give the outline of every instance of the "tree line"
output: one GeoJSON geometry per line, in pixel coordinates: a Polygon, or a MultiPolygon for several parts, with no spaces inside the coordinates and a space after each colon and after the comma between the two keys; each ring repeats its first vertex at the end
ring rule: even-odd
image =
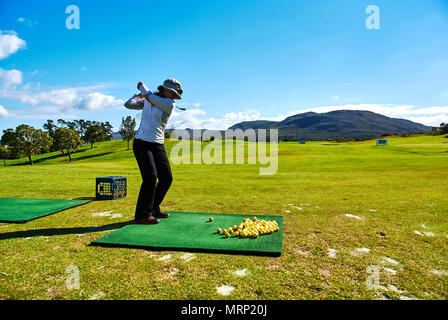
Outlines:
{"type": "Polygon", "coordinates": [[[440,134],[448,134],[448,123],[441,123],[440,126],[439,130],[440,134]]]}
{"type": "MultiPolygon", "coordinates": [[[[60,151],[62,156],[67,155],[71,163],[72,159],[71,155],[86,143],[90,144],[92,150],[94,143],[102,141],[108,141],[112,139],[113,131],[113,127],[108,121],[102,122],[83,120],[66,121],[63,119],[58,119],[56,123],[52,120],[48,120],[43,126],[44,130],[35,128],[31,126],[23,124],[18,126],[14,129],[10,128],[3,131],[3,134],[0,140],[0,156],[6,167],[6,159],[17,159],[23,157],[28,157],[30,165],[33,165],[32,157],[43,153],[50,152],[60,151]]],[[[122,118],[120,130],[123,140],[127,140],[129,149],[129,141],[132,140],[135,134],[135,120],[131,117],[122,118]]]]}

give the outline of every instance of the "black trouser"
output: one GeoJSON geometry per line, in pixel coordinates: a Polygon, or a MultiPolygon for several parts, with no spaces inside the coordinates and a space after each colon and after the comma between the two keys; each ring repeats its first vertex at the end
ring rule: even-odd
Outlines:
{"type": "Polygon", "coordinates": [[[160,210],[160,205],[164,198],[173,180],[169,161],[163,144],[148,142],[138,139],[134,139],[133,145],[133,149],[143,180],[140,190],[135,213],[135,219],[146,219],[154,213],[152,212],[160,210]]]}

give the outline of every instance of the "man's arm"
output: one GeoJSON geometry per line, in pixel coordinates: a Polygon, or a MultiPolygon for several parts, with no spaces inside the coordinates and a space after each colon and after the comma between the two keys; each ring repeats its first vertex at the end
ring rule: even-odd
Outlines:
{"type": "Polygon", "coordinates": [[[142,110],[144,106],[144,101],[143,99],[138,96],[140,95],[135,94],[135,95],[125,102],[124,106],[129,109],[134,110],[142,110]]]}

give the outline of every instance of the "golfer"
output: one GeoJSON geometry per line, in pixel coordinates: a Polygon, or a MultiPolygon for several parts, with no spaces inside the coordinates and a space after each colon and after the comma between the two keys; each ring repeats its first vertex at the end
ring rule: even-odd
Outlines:
{"type": "Polygon", "coordinates": [[[150,92],[143,82],[138,83],[137,87],[141,94],[135,95],[124,104],[127,109],[142,110],[141,123],[133,142],[133,151],[139,167],[143,181],[141,185],[135,212],[135,224],[155,224],[159,223],[158,218],[168,218],[170,215],[160,210],[160,206],[173,180],[169,161],[164,146],[164,132],[169,118],[175,106],[174,99],[180,99],[183,92],[180,82],[174,79],[167,79],[162,85],[158,87],[158,92],[150,92]]]}

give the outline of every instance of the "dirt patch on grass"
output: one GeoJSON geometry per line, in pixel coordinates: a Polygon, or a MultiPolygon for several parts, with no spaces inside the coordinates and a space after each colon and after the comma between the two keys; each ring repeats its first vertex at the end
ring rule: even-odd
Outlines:
{"type": "Polygon", "coordinates": [[[327,277],[331,276],[331,271],[329,269],[325,268],[321,268],[320,270],[319,268],[319,273],[324,276],[327,277]]]}
{"type": "Polygon", "coordinates": [[[164,268],[164,270],[158,274],[157,273],[156,280],[159,281],[175,281],[178,277],[178,275],[180,271],[178,268],[172,267],[166,267],[168,268],[164,268]]]}
{"type": "Polygon", "coordinates": [[[55,286],[57,287],[52,287],[46,290],[46,296],[51,299],[56,299],[55,295],[63,288],[60,286],[55,286]]]}
{"type": "Polygon", "coordinates": [[[305,247],[296,247],[295,250],[295,252],[302,256],[307,256],[311,254],[311,250],[309,248],[305,247]]]}
{"type": "Polygon", "coordinates": [[[277,264],[269,264],[271,265],[267,265],[266,268],[268,270],[274,270],[279,269],[280,266],[277,264]]]}

